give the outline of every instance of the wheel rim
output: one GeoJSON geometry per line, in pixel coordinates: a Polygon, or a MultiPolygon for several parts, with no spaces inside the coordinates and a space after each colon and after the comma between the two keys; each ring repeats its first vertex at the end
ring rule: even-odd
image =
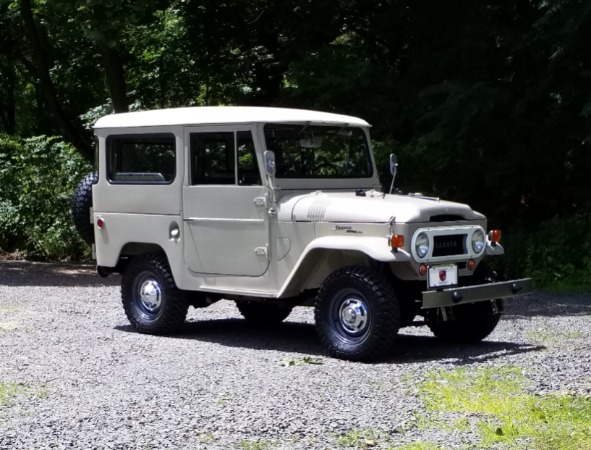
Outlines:
{"type": "Polygon", "coordinates": [[[149,320],[155,319],[159,314],[162,307],[163,297],[163,290],[158,280],[150,273],[143,273],[138,276],[135,285],[136,289],[135,304],[140,314],[145,318],[149,320]]]}
{"type": "Polygon", "coordinates": [[[364,297],[358,292],[354,290],[348,290],[342,292],[337,298],[333,310],[333,322],[340,337],[348,341],[353,340],[357,341],[363,339],[367,333],[370,325],[370,309],[364,297]]]}
{"type": "Polygon", "coordinates": [[[368,315],[367,306],[361,299],[355,298],[348,298],[343,301],[339,310],[339,314],[340,324],[346,332],[353,334],[357,334],[361,333],[366,329],[368,322],[368,315]]]}

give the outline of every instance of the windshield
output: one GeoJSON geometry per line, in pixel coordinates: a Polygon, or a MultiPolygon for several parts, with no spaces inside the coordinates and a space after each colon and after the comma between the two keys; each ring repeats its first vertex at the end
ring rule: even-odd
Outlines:
{"type": "Polygon", "coordinates": [[[275,152],[276,170],[276,178],[367,178],[374,175],[365,133],[362,129],[358,127],[291,124],[265,124],[265,131],[266,148],[275,152]]]}

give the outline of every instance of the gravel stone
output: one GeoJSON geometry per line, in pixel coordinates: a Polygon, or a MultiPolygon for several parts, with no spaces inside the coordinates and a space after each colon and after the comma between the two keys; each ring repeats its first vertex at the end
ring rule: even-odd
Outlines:
{"type": "Polygon", "coordinates": [[[482,343],[470,346],[449,345],[436,340],[425,327],[403,328],[395,347],[383,361],[373,364],[353,363],[329,358],[323,353],[315,333],[312,308],[297,308],[281,326],[259,329],[243,320],[233,303],[222,301],[202,310],[191,309],[182,333],[167,338],[134,333],[124,314],[120,298],[120,277],[100,278],[89,265],[63,265],[0,261],[0,384],[17,385],[17,396],[0,397],[0,449],[233,449],[252,448],[285,449],[326,449],[347,448],[340,435],[368,429],[377,435],[368,441],[371,448],[392,448],[419,441],[429,441],[447,448],[467,448],[478,444],[478,434],[417,426],[417,418],[426,413],[417,388],[429,370],[440,369],[520,366],[530,382],[526,387],[534,393],[571,392],[591,395],[591,294],[560,294],[538,293],[506,303],[505,314],[496,330],[482,343]],[[305,358],[319,358],[322,364],[305,364],[305,358]]]}

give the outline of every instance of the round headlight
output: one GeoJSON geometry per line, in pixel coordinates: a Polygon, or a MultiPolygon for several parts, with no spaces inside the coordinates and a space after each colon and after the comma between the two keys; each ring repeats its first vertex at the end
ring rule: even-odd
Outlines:
{"type": "Polygon", "coordinates": [[[416,253],[419,258],[424,258],[429,252],[430,245],[428,236],[424,233],[420,233],[417,237],[415,241],[415,249],[416,253]]]}
{"type": "Polygon", "coordinates": [[[477,254],[481,253],[484,249],[485,245],[485,236],[482,230],[478,229],[472,234],[471,243],[473,251],[477,254]]]}

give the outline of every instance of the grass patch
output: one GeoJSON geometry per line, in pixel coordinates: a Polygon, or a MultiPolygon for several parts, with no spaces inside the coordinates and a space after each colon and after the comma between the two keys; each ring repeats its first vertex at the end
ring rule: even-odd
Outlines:
{"type": "Polygon", "coordinates": [[[532,332],[527,334],[528,338],[537,342],[548,344],[554,344],[561,343],[568,340],[574,340],[583,338],[586,335],[580,331],[573,331],[571,332],[560,332],[549,334],[551,333],[539,332],[532,332]]]}
{"type": "MultiPolygon", "coordinates": [[[[428,410],[464,414],[471,420],[480,435],[482,448],[488,448],[496,444],[504,444],[510,448],[533,448],[542,450],[591,449],[591,398],[576,395],[554,394],[539,396],[526,392],[527,380],[520,369],[516,367],[501,367],[470,370],[464,368],[451,371],[434,371],[429,373],[427,379],[421,386],[420,395],[428,410]]],[[[461,429],[467,425],[462,423],[461,429]]]]}
{"type": "Polygon", "coordinates": [[[212,432],[208,431],[207,432],[203,432],[198,434],[198,437],[201,443],[206,444],[210,444],[216,441],[218,439],[217,438],[212,432]]]}
{"type": "Polygon", "coordinates": [[[35,388],[19,383],[4,383],[0,382],[0,406],[12,405],[18,396],[23,396],[36,397],[40,399],[45,399],[49,397],[47,386],[45,385],[35,388]]]}
{"type": "Polygon", "coordinates": [[[393,443],[391,436],[387,433],[378,431],[370,428],[365,428],[361,429],[354,429],[340,435],[335,439],[339,448],[349,448],[367,450],[377,449],[384,450],[446,450],[446,447],[441,447],[434,443],[425,441],[420,441],[402,445],[393,443]]]}
{"type": "Polygon", "coordinates": [[[337,437],[337,444],[339,447],[365,449],[370,448],[374,448],[381,444],[389,442],[389,436],[372,429],[367,428],[365,429],[354,429],[342,434],[337,437]]]}
{"type": "Polygon", "coordinates": [[[396,450],[445,450],[445,448],[429,442],[414,442],[416,443],[407,444],[402,446],[396,447],[396,450]]]}
{"type": "Polygon", "coordinates": [[[20,385],[13,383],[0,383],[0,406],[2,406],[10,403],[17,395],[23,391],[23,389],[20,385]]]}
{"type": "Polygon", "coordinates": [[[272,448],[275,444],[273,442],[265,440],[253,441],[243,440],[238,444],[238,448],[245,450],[268,450],[272,448]]]}

